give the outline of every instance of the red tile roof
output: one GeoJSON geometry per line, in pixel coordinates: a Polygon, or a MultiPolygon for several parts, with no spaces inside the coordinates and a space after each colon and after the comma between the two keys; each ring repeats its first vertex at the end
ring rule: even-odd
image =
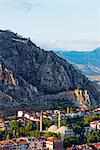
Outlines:
{"type": "Polygon", "coordinates": [[[95,147],[100,149],[100,143],[94,145],[95,147]]]}

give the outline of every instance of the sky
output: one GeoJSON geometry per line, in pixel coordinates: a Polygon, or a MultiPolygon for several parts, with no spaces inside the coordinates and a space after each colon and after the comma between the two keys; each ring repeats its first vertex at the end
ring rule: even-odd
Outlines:
{"type": "Polygon", "coordinates": [[[71,50],[86,51],[95,49],[96,47],[100,47],[100,0],[0,0],[0,29],[6,30],[7,29],[24,36],[25,37],[30,37],[33,42],[39,46],[46,49],[61,50],[71,50]]]}

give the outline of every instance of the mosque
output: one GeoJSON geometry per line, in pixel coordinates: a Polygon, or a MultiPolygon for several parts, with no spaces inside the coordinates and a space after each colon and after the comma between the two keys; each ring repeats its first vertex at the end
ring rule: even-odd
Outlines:
{"type": "Polygon", "coordinates": [[[47,131],[48,132],[50,132],[60,134],[61,137],[66,137],[64,136],[69,135],[74,136],[74,134],[73,129],[70,129],[70,128],[66,126],[62,126],[58,128],[56,125],[53,125],[49,127],[47,131]]]}
{"type": "MultiPolygon", "coordinates": [[[[61,126],[61,121],[60,114],[60,110],[58,113],[58,127],[57,125],[53,125],[48,128],[47,131],[48,132],[57,133],[55,134],[60,134],[60,135],[62,138],[66,136],[67,135],[75,136],[74,135],[73,129],[68,128],[70,127],[65,126],[61,126]]],[[[40,132],[42,132],[42,113],[40,116],[40,132]]]]}

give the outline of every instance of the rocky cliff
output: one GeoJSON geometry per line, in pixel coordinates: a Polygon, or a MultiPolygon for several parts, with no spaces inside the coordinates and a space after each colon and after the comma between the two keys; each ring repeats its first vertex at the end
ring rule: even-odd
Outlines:
{"type": "MultiPolygon", "coordinates": [[[[18,107],[20,103],[24,102],[24,104],[36,103],[41,105],[42,104],[47,105],[48,100],[50,104],[53,99],[58,99],[58,97],[59,93],[68,92],[70,91],[74,93],[75,89],[79,88],[83,90],[87,90],[89,95],[90,100],[92,105],[98,104],[99,100],[99,94],[95,84],[88,80],[80,71],[76,69],[64,59],[63,59],[59,57],[52,51],[45,51],[42,49],[38,47],[33,43],[32,43],[30,39],[27,39],[20,36],[19,35],[9,31],[4,31],[0,30],[0,91],[5,94],[9,96],[11,100],[11,104],[18,107]]],[[[68,94],[67,94],[66,98],[62,93],[62,98],[71,102],[72,100],[76,103],[77,98],[75,95],[70,98],[69,98],[68,94]]],[[[0,93],[0,98],[1,102],[4,101],[4,97],[3,99],[0,93]]]]}

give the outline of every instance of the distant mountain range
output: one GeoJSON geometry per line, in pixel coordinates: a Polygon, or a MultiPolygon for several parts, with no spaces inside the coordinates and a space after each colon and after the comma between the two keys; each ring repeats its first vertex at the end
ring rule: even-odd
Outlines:
{"type": "Polygon", "coordinates": [[[70,63],[74,64],[76,66],[87,76],[100,76],[100,47],[98,48],[97,48],[94,50],[89,52],[85,52],[69,51],[56,51],[56,53],[57,55],[70,61],[70,63]]]}

